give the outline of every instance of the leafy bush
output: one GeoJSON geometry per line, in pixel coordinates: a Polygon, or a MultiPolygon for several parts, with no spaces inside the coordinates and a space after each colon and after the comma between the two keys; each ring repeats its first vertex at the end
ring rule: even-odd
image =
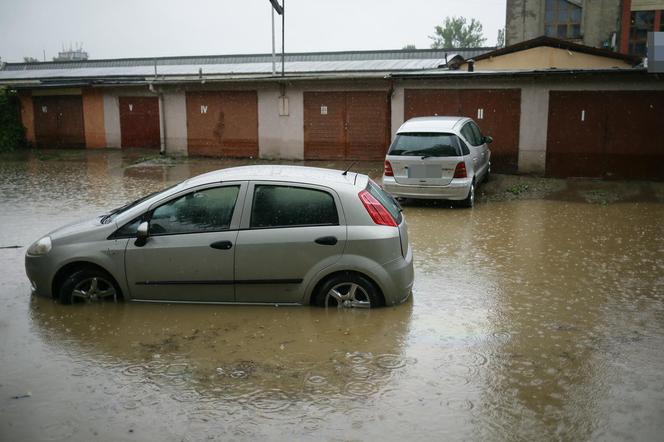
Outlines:
{"type": "Polygon", "coordinates": [[[0,88],[0,151],[9,151],[26,146],[25,129],[22,123],[20,113],[19,100],[16,92],[8,89],[0,88]]]}

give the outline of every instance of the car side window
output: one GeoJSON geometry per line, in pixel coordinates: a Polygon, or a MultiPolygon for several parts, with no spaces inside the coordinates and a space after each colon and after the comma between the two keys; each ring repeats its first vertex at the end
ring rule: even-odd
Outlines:
{"type": "Polygon", "coordinates": [[[150,222],[150,235],[194,233],[220,231],[229,229],[240,186],[224,186],[196,191],[172,200],[156,208],[153,212],[150,222]]]}
{"type": "Polygon", "coordinates": [[[462,139],[457,137],[459,143],[461,147],[462,153],[464,155],[469,155],[470,153],[470,151],[468,145],[462,139]]]}
{"type": "Polygon", "coordinates": [[[474,135],[475,139],[474,143],[478,143],[475,146],[483,144],[483,136],[480,129],[479,128],[474,122],[469,122],[468,124],[470,125],[474,135]]]}
{"type": "Polygon", "coordinates": [[[471,122],[469,122],[465,124],[461,130],[461,133],[466,140],[473,146],[477,146],[481,144],[480,140],[476,135],[471,125],[471,122]]]}
{"type": "Polygon", "coordinates": [[[116,231],[112,236],[116,238],[135,237],[137,232],[138,227],[143,220],[145,216],[144,214],[140,216],[129,222],[116,231]]]}
{"type": "Polygon", "coordinates": [[[325,191],[314,189],[290,186],[268,185],[256,185],[254,189],[250,226],[256,228],[323,225],[337,225],[339,220],[336,206],[333,196],[325,191]]]}

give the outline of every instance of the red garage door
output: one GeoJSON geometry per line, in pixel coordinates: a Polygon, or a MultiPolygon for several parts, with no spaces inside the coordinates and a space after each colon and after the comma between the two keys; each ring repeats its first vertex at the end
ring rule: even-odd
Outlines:
{"type": "Polygon", "coordinates": [[[203,92],[188,92],[186,96],[187,108],[188,153],[192,155],[220,156],[227,157],[256,158],[259,152],[258,143],[258,119],[257,96],[256,91],[207,91],[203,92]]]}
{"type": "Polygon", "coordinates": [[[390,139],[389,128],[390,117],[389,96],[386,91],[344,91],[340,92],[304,92],[304,159],[339,159],[362,160],[380,160],[384,159],[390,139]]]}
{"type": "Polygon", "coordinates": [[[85,148],[85,141],[82,99],[80,95],[73,96],[33,96],[35,133],[36,145],[40,147],[69,148],[85,148]]]}
{"type": "Polygon", "coordinates": [[[160,136],[159,105],[157,97],[119,97],[120,115],[121,143],[122,148],[138,147],[143,148],[160,148],[160,136]]]}
{"type": "Polygon", "coordinates": [[[499,172],[515,173],[518,168],[518,151],[520,120],[520,111],[521,93],[519,89],[405,89],[405,119],[421,116],[448,115],[458,115],[473,118],[478,124],[484,134],[492,136],[494,140],[490,147],[492,154],[492,170],[499,172]]]}
{"type": "Polygon", "coordinates": [[[554,177],[579,177],[664,179],[664,144],[658,135],[664,125],[664,91],[551,91],[550,95],[547,140],[546,175],[554,177]]]}

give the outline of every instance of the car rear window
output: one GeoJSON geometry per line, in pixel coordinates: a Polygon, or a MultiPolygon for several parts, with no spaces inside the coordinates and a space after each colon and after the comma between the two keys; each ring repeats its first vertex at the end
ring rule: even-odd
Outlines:
{"type": "Polygon", "coordinates": [[[390,214],[398,225],[400,224],[402,220],[401,207],[394,197],[385,191],[374,182],[370,180],[367,186],[366,190],[376,199],[381,203],[390,214]]]}
{"type": "Polygon", "coordinates": [[[252,228],[258,228],[304,226],[337,225],[339,221],[337,209],[332,195],[322,190],[298,187],[270,185],[255,185],[250,224],[252,228]]]}
{"type": "Polygon", "coordinates": [[[396,135],[395,139],[388,152],[388,155],[395,156],[425,156],[438,157],[461,156],[461,150],[458,138],[455,134],[445,133],[401,133],[396,135]]]}

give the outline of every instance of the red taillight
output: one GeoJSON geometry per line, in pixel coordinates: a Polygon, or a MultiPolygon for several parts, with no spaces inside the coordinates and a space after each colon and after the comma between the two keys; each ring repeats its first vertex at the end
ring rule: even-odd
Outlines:
{"type": "Polygon", "coordinates": [[[384,175],[387,176],[394,176],[392,167],[389,161],[385,160],[384,165],[384,175]]]}
{"type": "Polygon", "coordinates": [[[453,178],[467,178],[467,171],[464,162],[459,162],[456,166],[453,178]]]}
{"type": "Polygon", "coordinates": [[[372,195],[366,190],[361,190],[358,195],[362,202],[365,208],[375,224],[396,227],[398,227],[394,219],[384,206],[372,195]]]}

